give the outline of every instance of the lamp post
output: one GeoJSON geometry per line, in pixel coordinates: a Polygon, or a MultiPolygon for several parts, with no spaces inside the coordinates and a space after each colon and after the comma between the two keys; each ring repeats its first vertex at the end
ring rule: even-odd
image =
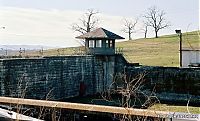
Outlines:
{"type": "Polygon", "coordinates": [[[180,38],[180,44],[179,42],[180,46],[179,44],[180,50],[180,67],[182,67],[182,35],[181,30],[175,30],[175,31],[178,35],[180,38]]]}

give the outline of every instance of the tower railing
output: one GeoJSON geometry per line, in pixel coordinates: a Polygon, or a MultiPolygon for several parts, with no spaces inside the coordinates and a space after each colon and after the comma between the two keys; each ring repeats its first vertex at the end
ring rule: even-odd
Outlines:
{"type": "Polygon", "coordinates": [[[123,54],[123,47],[116,47],[115,50],[115,54],[123,54]]]}

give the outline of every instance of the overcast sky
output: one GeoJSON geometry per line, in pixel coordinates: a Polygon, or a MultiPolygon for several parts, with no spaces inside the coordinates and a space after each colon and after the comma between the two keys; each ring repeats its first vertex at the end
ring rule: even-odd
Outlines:
{"type": "MultiPolygon", "coordinates": [[[[134,19],[138,17],[141,22],[142,21],[141,15],[146,11],[146,9],[152,6],[156,6],[166,12],[166,19],[170,22],[172,26],[166,30],[162,30],[159,32],[161,35],[166,34],[173,34],[175,29],[180,28],[183,32],[188,31],[199,30],[199,0],[0,0],[0,26],[5,26],[5,29],[0,28],[0,44],[25,44],[27,45],[32,44],[36,45],[59,46],[65,47],[70,46],[76,46],[80,44],[73,38],[79,34],[75,33],[70,30],[71,23],[78,22],[78,18],[88,9],[92,8],[97,10],[101,13],[96,17],[100,18],[99,26],[103,27],[127,38],[126,34],[122,33],[122,23],[124,18],[134,19]]],[[[133,34],[133,38],[140,38],[144,36],[139,30],[137,33],[133,34]]],[[[137,29],[141,28],[142,24],[140,21],[137,27],[137,29]]],[[[148,37],[154,36],[153,32],[149,32],[148,37]]]]}

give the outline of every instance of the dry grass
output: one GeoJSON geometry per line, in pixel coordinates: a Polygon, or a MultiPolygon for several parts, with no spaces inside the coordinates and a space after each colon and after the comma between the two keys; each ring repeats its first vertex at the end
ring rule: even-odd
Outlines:
{"type": "Polygon", "coordinates": [[[200,107],[195,107],[189,106],[187,111],[187,106],[176,106],[164,104],[156,104],[151,107],[149,109],[157,111],[162,111],[177,112],[183,112],[188,113],[189,110],[189,113],[198,114],[200,114],[200,107]]]}

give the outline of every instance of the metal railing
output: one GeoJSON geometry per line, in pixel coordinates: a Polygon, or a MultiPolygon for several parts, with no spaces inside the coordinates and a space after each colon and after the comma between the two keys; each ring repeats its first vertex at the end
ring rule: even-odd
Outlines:
{"type": "Polygon", "coordinates": [[[20,105],[37,106],[41,107],[40,106],[49,108],[53,108],[68,109],[80,111],[87,111],[92,112],[109,113],[115,114],[130,115],[135,116],[150,117],[164,119],[171,121],[177,121],[181,119],[184,121],[199,121],[200,119],[200,115],[198,114],[183,113],[175,112],[163,111],[159,111],[144,109],[140,109],[121,107],[106,106],[100,105],[85,104],[75,103],[64,102],[54,101],[40,100],[30,99],[18,98],[4,97],[0,97],[0,103],[3,104],[13,104],[20,105]],[[191,117],[192,115],[192,119],[191,117]]]}

